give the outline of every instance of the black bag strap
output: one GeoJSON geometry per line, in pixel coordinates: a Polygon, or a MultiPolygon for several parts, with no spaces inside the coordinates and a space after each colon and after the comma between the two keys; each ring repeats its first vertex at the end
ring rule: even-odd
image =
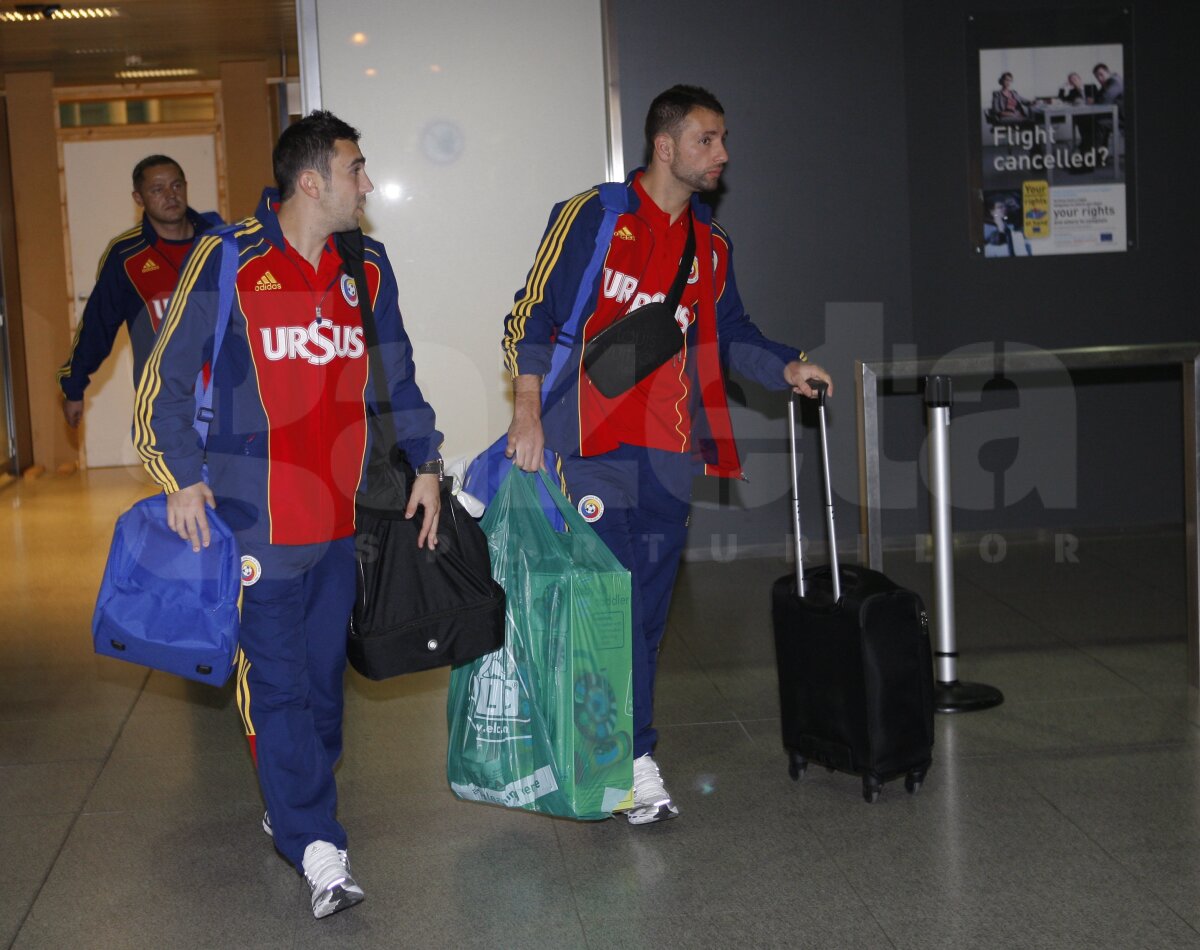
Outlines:
{"type": "Polygon", "coordinates": [[[363,236],[360,229],[336,233],[336,243],[347,271],[354,280],[358,294],[360,314],[368,350],[370,375],[375,392],[375,400],[378,414],[387,415],[391,413],[391,400],[379,347],[379,337],[374,317],[370,293],[365,274],[363,236]]]}
{"type": "Polygon", "coordinates": [[[372,433],[372,453],[376,458],[391,459],[398,443],[392,417],[391,398],[381,352],[378,331],[374,316],[370,292],[365,273],[363,237],[361,229],[336,233],[336,243],[346,269],[355,282],[369,363],[369,377],[374,390],[375,410],[369,413],[369,423],[372,433]]]}
{"type": "Polygon", "coordinates": [[[683,290],[691,270],[695,251],[695,240],[693,218],[690,205],[688,211],[688,234],[677,273],[669,293],[665,301],[673,312],[677,308],[682,296],[683,290]]]}

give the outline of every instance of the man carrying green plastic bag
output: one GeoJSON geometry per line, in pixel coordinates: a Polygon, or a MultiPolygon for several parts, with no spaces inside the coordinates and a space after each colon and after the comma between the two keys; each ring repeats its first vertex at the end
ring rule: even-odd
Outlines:
{"type": "Polygon", "coordinates": [[[630,575],[544,473],[540,473],[569,530],[561,534],[549,524],[538,499],[534,476],[512,467],[481,523],[488,538],[494,578],[505,588],[507,601],[504,648],[452,671],[448,700],[448,780],[457,797],[579,820],[602,820],[628,801],[632,784],[632,708],[630,575]]]}

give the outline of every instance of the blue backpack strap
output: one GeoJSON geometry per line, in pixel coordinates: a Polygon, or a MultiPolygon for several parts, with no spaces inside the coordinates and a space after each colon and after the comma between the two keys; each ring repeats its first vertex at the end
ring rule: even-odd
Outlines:
{"type": "Polygon", "coordinates": [[[218,308],[212,353],[208,364],[210,371],[207,386],[205,382],[203,370],[198,374],[194,389],[196,404],[196,414],[193,426],[199,435],[201,445],[206,445],[210,423],[213,417],[212,406],[212,387],[218,355],[230,322],[232,305],[236,290],[239,252],[234,232],[238,226],[231,225],[208,232],[214,236],[220,236],[222,243],[219,282],[218,308]]]}
{"type": "MultiPolygon", "coordinates": [[[[595,281],[608,251],[618,218],[630,209],[627,186],[619,181],[596,186],[604,213],[595,237],[595,251],[582,276],[571,313],[557,333],[551,365],[543,380],[541,393],[543,402],[572,351],[582,313],[593,299],[595,281]]],[[[470,463],[465,474],[463,488],[485,504],[490,504],[503,480],[512,468],[512,460],[505,456],[507,435],[503,435],[470,463]]],[[[544,484],[538,481],[537,488],[542,508],[550,524],[557,530],[563,530],[563,520],[544,484]]],[[[544,451],[545,465],[549,471],[556,472],[556,455],[547,447],[544,451]]]]}
{"type": "Polygon", "coordinates": [[[597,189],[604,213],[595,238],[595,249],[592,257],[582,276],[570,316],[558,331],[550,368],[543,380],[542,391],[543,398],[551,389],[574,344],[581,316],[592,297],[595,280],[606,256],[619,216],[627,211],[629,206],[627,186],[621,182],[609,182],[598,185],[597,189]]]}

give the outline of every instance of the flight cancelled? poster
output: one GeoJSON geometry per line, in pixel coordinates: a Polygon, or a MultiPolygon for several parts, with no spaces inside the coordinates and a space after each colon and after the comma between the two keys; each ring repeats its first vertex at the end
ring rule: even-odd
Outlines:
{"type": "Polygon", "coordinates": [[[976,168],[973,175],[972,244],[984,258],[1120,252],[1134,245],[1130,225],[1133,180],[1131,46],[1122,40],[1129,29],[1128,13],[1121,11],[1062,22],[1025,20],[1017,24],[999,17],[991,24],[973,16],[973,40],[978,86],[971,90],[972,140],[976,168]],[[1093,42],[1084,41],[1089,28],[1096,34],[1093,42]]]}

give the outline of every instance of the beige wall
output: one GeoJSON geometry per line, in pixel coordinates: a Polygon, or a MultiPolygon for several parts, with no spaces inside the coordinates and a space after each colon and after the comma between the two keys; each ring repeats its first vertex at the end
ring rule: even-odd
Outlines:
{"type": "Polygon", "coordinates": [[[51,72],[6,74],[5,81],[18,253],[18,269],[22,294],[24,345],[34,463],[49,468],[78,460],[74,435],[64,424],[55,372],[68,352],[70,303],[66,285],[66,264],[59,182],[59,167],[51,72]]]}
{"type": "Polygon", "coordinates": [[[270,110],[270,90],[267,85],[268,65],[265,61],[221,63],[222,102],[227,193],[231,220],[238,220],[253,214],[264,187],[273,183],[271,156],[275,136],[270,110]]]}

